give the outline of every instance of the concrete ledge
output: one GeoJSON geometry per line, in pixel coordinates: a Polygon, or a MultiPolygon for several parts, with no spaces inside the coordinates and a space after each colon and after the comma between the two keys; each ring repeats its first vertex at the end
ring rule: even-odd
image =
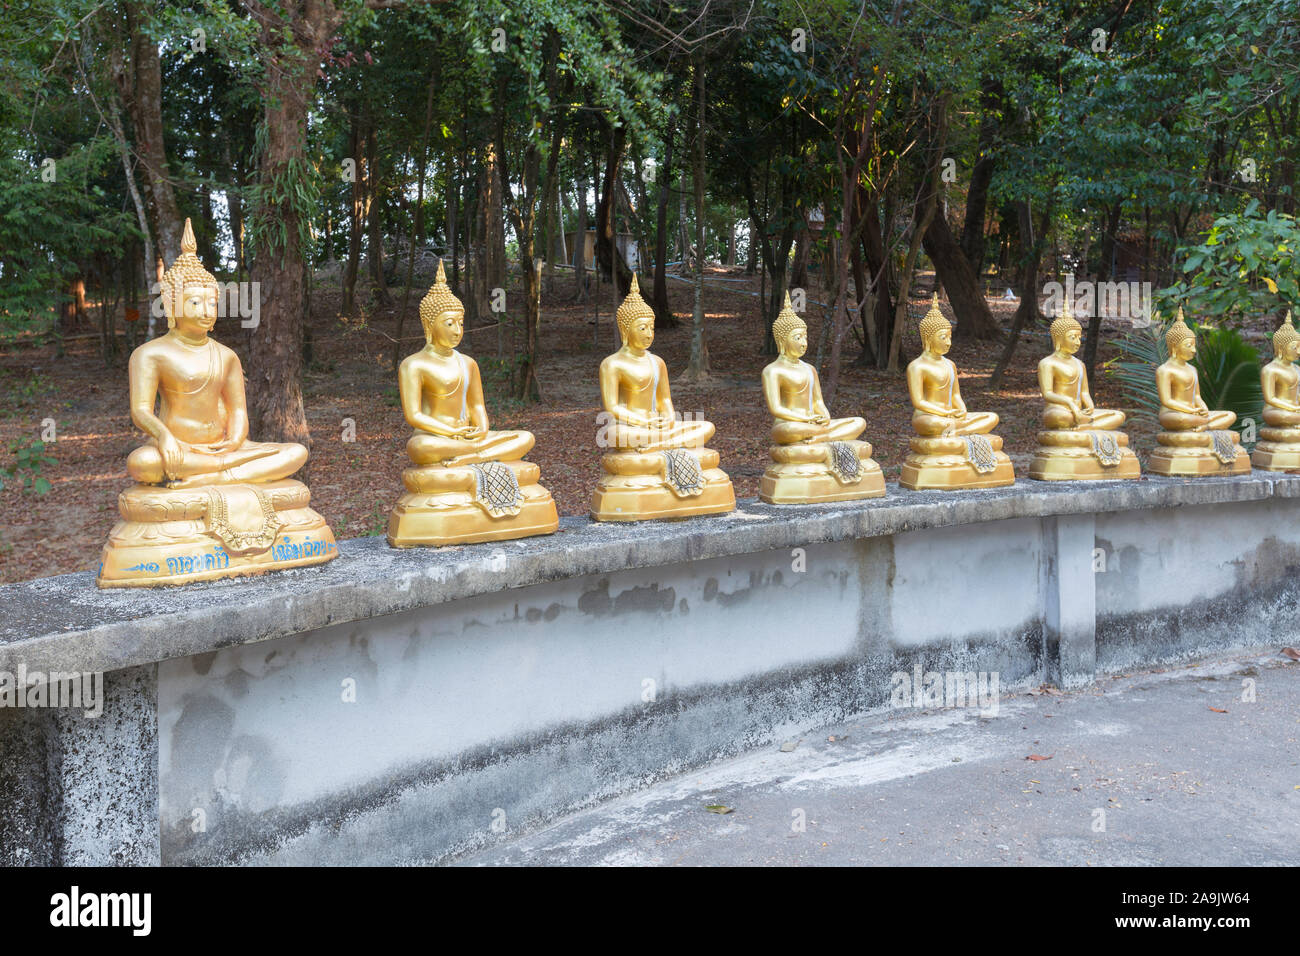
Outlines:
{"type": "Polygon", "coordinates": [[[1020,480],[1012,487],[959,493],[911,492],[890,484],[887,497],[855,503],[814,506],[773,506],[748,498],[732,514],[671,523],[603,524],[584,518],[563,518],[557,535],[518,541],[433,549],[394,550],[379,537],[339,542],[340,558],[326,566],[175,589],[98,591],[90,573],[64,575],[0,587],[0,671],[16,672],[19,661],[30,671],[75,670],[108,672],[442,604],[561,579],[834,542],[890,536],[915,531],[1021,518],[1113,513],[1281,498],[1300,498],[1300,477],[1257,472],[1234,478],[1144,478],[1138,481],[1049,483],[1020,480]]]}
{"type": "Polygon", "coordinates": [[[554,537],[434,550],[393,551],[378,538],[344,542],[340,559],[325,567],[174,590],[99,592],[87,573],[0,587],[0,672],[104,671],[105,701],[98,718],[63,710],[0,708],[0,862],[18,864],[430,863],[448,859],[664,777],[895,703],[892,692],[900,676],[919,686],[922,674],[997,675],[1003,692],[1048,681],[1076,687],[1103,673],[1300,638],[1300,478],[1259,474],[1239,477],[1066,484],[1023,482],[1009,488],[957,494],[905,492],[851,505],[780,507],[747,500],[735,514],[668,524],[605,525],[569,518],[554,537]]]}

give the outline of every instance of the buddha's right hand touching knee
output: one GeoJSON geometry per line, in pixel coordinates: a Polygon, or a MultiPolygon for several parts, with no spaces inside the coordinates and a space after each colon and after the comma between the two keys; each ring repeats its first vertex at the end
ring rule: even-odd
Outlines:
{"type": "Polygon", "coordinates": [[[158,448],[162,459],[163,469],[168,479],[176,480],[182,477],[182,472],[185,456],[185,451],[181,444],[170,431],[164,430],[157,440],[158,448]]]}

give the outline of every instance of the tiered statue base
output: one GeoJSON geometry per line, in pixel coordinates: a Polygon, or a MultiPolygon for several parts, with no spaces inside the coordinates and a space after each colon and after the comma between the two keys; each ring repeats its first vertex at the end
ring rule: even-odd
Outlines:
{"type": "Polygon", "coordinates": [[[311,494],[305,485],[290,478],[256,485],[230,484],[201,488],[179,489],[137,484],[120,494],[118,503],[122,521],[116,524],[104,549],[96,584],[102,588],[180,585],[325,563],[338,556],[334,536],[322,517],[308,506],[311,494]]]}
{"type": "Polygon", "coordinates": [[[985,436],[990,440],[996,461],[995,469],[980,473],[968,459],[966,442],[960,437],[914,437],[909,440],[909,453],[900,472],[899,486],[912,490],[949,490],[1000,487],[1014,484],[1015,478],[1013,467],[1009,457],[1001,451],[1003,442],[1000,436],[990,434],[985,436]]]}
{"type": "Polygon", "coordinates": [[[502,462],[515,473],[523,500],[518,514],[493,516],[475,499],[476,475],[473,468],[437,465],[407,468],[403,473],[403,482],[407,490],[390,514],[387,535],[388,543],[394,547],[442,546],[511,539],[553,533],[558,529],[557,508],[549,491],[539,484],[540,468],[527,460],[502,462]]]}
{"type": "Polygon", "coordinates": [[[1300,470],[1300,429],[1264,427],[1260,429],[1260,439],[1251,454],[1251,461],[1254,468],[1270,471],[1293,471],[1300,470]]]}
{"type": "Polygon", "coordinates": [[[1028,471],[1029,478],[1039,480],[1115,480],[1139,478],[1141,473],[1138,458],[1129,447],[1127,433],[1109,430],[1108,435],[1113,436],[1120,453],[1120,460],[1114,465],[1103,464],[1093,450],[1091,435],[1086,431],[1060,430],[1046,430],[1038,433],[1038,445],[1028,471]]]}
{"type": "Polygon", "coordinates": [[[679,496],[664,479],[664,459],[662,453],[629,451],[607,453],[602,458],[603,475],[592,495],[591,518],[601,521],[627,521],[675,519],[735,511],[735,496],[730,478],[718,466],[721,458],[715,450],[701,447],[686,449],[698,459],[704,480],[701,493],[693,496],[679,496]]]}
{"type": "Polygon", "coordinates": [[[1157,446],[1148,457],[1147,472],[1164,476],[1236,475],[1249,473],[1251,469],[1251,458],[1244,449],[1240,447],[1240,436],[1234,431],[1230,431],[1231,439],[1236,450],[1235,460],[1230,463],[1224,463],[1214,454],[1212,434],[1207,431],[1187,431],[1183,432],[1162,432],[1157,435],[1157,446]]]}
{"type": "Polygon", "coordinates": [[[829,446],[825,443],[774,445],[770,450],[772,461],[762,477],[760,485],[760,500],[775,504],[810,504],[879,497],[886,495],[884,477],[879,465],[871,458],[872,450],[870,443],[855,440],[846,443],[854,447],[860,462],[858,478],[851,482],[844,482],[834,475],[825,459],[829,446]]]}

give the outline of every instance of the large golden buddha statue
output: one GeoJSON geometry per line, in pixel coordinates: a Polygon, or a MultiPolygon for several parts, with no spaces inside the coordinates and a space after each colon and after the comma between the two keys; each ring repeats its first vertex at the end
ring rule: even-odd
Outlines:
{"type": "Polygon", "coordinates": [[[599,447],[614,449],[601,456],[603,474],[592,496],[591,515],[594,520],[619,521],[680,518],[733,511],[736,505],[731,481],[719,466],[719,454],[703,445],[716,431],[708,421],[679,418],[674,411],[665,362],[649,351],[654,337],[654,312],[640,296],[635,274],[630,289],[616,316],[623,347],[602,361],[599,374],[603,409],[596,441],[599,447]]]}
{"type": "Polygon", "coordinates": [[[1240,436],[1229,427],[1237,420],[1235,413],[1228,410],[1210,410],[1201,397],[1197,369],[1189,363],[1196,353],[1196,333],[1185,323],[1181,307],[1176,320],[1165,333],[1169,359],[1156,369],[1156,380],[1160,403],[1159,422],[1163,429],[1157,436],[1157,447],[1149,457],[1148,472],[1169,476],[1223,475],[1248,473],[1251,468],[1250,458],[1240,444],[1240,436]]]}
{"type": "Polygon", "coordinates": [[[333,534],[319,514],[308,507],[310,495],[305,485],[288,477],[304,466],[309,453],[301,444],[251,442],[241,363],[233,351],[208,337],[218,315],[218,284],[199,262],[191,222],[186,220],[180,254],[161,279],[161,295],[169,332],[136,348],[129,362],[131,418],[151,439],[128,456],[127,471],[138,483],[118,496],[122,520],[114,527],[104,551],[97,581],[100,587],[171,585],[322,563],[337,555],[333,534]]]}
{"type": "Polygon", "coordinates": [[[1300,369],[1294,364],[1300,357],[1300,335],[1293,326],[1291,314],[1288,310],[1286,317],[1273,336],[1274,359],[1261,368],[1261,383],[1265,405],[1263,411],[1265,426],[1259,430],[1260,439],[1250,456],[1254,468],[1272,471],[1288,471],[1300,469],[1300,369]]]}
{"type": "Polygon", "coordinates": [[[992,433],[1000,418],[993,412],[969,412],[962,398],[955,364],[945,357],[952,345],[951,325],[942,314],[936,293],[929,311],[919,324],[924,352],[908,365],[906,375],[910,398],[914,409],[912,422],[916,435],[909,442],[910,451],[900,472],[900,486],[914,490],[939,490],[996,487],[1014,484],[1015,477],[1010,459],[1002,450],[1002,438],[992,433]]]}
{"type": "Polygon", "coordinates": [[[455,350],[463,338],[464,307],[446,283],[444,267],[440,260],[435,283],[420,304],[419,312],[427,345],[402,361],[399,370],[399,392],[404,417],[415,431],[406,446],[414,466],[403,471],[404,494],[389,516],[388,542],[395,547],[434,546],[498,540],[553,533],[559,527],[556,506],[550,493],[539,484],[540,468],[522,458],[534,445],[534,436],[526,431],[490,431],[477,362],[455,350]]]}
{"type": "Polygon", "coordinates": [[[1029,468],[1029,477],[1041,480],[1095,480],[1137,478],[1141,474],[1138,459],[1128,446],[1128,436],[1118,428],[1127,418],[1123,411],[1096,407],[1091,396],[1085,367],[1075,354],[1082,344],[1082,326],[1072,315],[1067,298],[1061,314],[1049,327],[1055,351],[1038,364],[1038,382],[1046,405],[1042,416],[1043,430],[1037,434],[1038,446],[1029,468]]]}
{"type": "Polygon", "coordinates": [[[762,371],[762,386],[768,408],[773,417],[771,461],[762,478],[759,491],[763,501],[780,504],[807,504],[884,496],[886,490],[880,466],[871,458],[872,445],[858,439],[867,424],[861,417],[832,419],[824,402],[816,369],[801,359],[808,346],[806,323],[794,312],[788,291],[783,308],[773,325],[773,335],[781,355],[762,371]]]}

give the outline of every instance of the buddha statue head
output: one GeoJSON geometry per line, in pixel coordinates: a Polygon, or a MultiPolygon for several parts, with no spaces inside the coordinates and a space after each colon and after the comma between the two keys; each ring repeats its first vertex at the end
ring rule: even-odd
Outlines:
{"type": "Polygon", "coordinates": [[[1068,297],[1064,300],[1060,316],[1051,323],[1050,332],[1054,348],[1072,355],[1080,348],[1082,340],[1082,325],[1073,317],[1068,297]]]}
{"type": "Polygon", "coordinates": [[[196,254],[197,247],[191,220],[186,218],[181,244],[181,253],[160,278],[161,297],[169,328],[177,328],[192,335],[206,335],[213,327],[217,318],[219,286],[215,277],[204,268],[196,254]]]}
{"type": "Polygon", "coordinates": [[[1185,323],[1183,310],[1180,306],[1175,321],[1166,332],[1166,343],[1169,355],[1173,358],[1188,362],[1196,354],[1196,339],[1194,331],[1185,323]]]}
{"type": "Polygon", "coordinates": [[[443,262],[439,259],[435,283],[421,301],[418,312],[428,345],[453,350],[463,338],[464,318],[464,306],[447,284],[443,262]]]}
{"type": "Polygon", "coordinates": [[[919,328],[924,348],[928,351],[940,356],[944,355],[950,350],[952,341],[952,326],[940,311],[938,294],[934,293],[930,309],[920,322],[919,328]]]}
{"type": "Polygon", "coordinates": [[[807,349],[807,329],[806,324],[793,308],[789,293],[787,290],[783,307],[773,325],[773,337],[781,354],[795,360],[800,359],[807,349]]]}
{"type": "Polygon", "coordinates": [[[1293,363],[1300,357],[1300,335],[1293,326],[1291,312],[1289,309],[1282,323],[1273,335],[1273,349],[1275,358],[1284,362],[1293,363]]]}
{"type": "Polygon", "coordinates": [[[617,310],[616,319],[624,346],[641,351],[648,350],[653,342],[654,336],[654,310],[641,298],[636,274],[633,273],[628,294],[617,310]]]}

